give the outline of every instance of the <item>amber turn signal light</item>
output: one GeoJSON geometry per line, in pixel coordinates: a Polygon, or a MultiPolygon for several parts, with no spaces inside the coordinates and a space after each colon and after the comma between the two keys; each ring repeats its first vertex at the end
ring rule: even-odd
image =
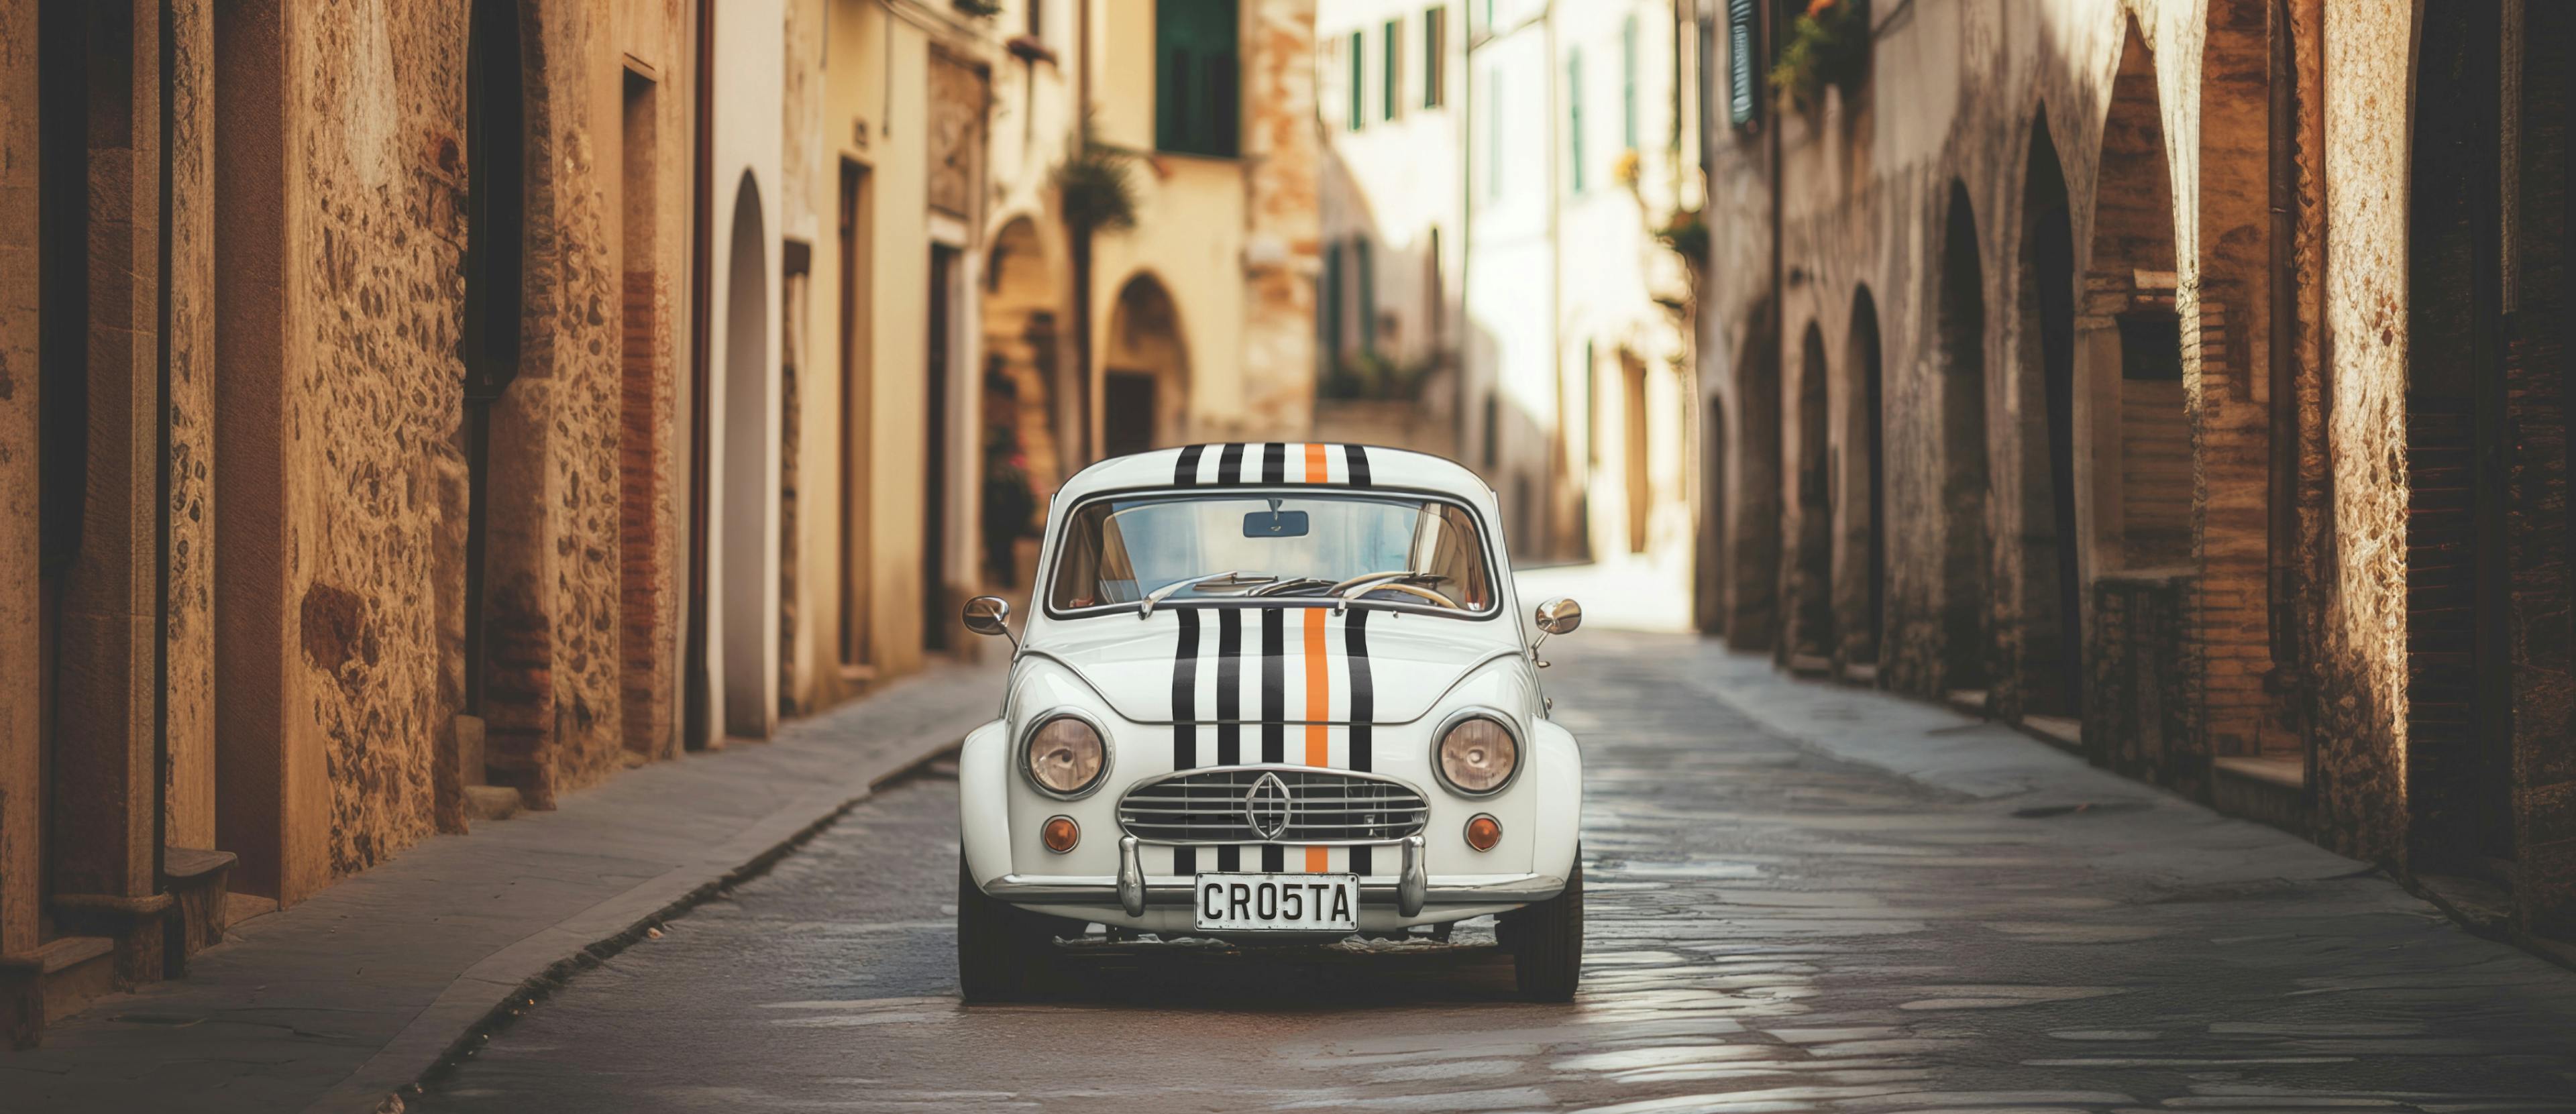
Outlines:
{"type": "Polygon", "coordinates": [[[1060,853],[1070,852],[1077,844],[1080,836],[1078,825],[1071,818],[1059,815],[1048,820],[1042,828],[1042,841],[1051,852],[1060,853]]]}
{"type": "Polygon", "coordinates": [[[1470,820],[1465,829],[1466,842],[1475,850],[1481,852],[1488,851],[1498,844],[1502,833],[1498,820],[1488,814],[1479,814],[1470,820]]]}

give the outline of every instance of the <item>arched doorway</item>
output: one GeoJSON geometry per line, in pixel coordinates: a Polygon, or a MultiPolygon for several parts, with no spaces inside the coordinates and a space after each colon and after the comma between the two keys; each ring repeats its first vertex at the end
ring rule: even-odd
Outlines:
{"type": "Polygon", "coordinates": [[[1736,365],[1736,416],[1744,423],[1735,428],[1730,463],[1737,475],[1729,492],[1728,546],[1723,555],[1730,564],[1727,627],[1728,645],[1739,649],[1767,650],[1775,646],[1781,622],[1779,590],[1782,549],[1782,465],[1783,421],[1779,341],[1767,325],[1772,317],[1768,303],[1755,307],[1736,365]]]}
{"type": "Polygon", "coordinates": [[[2086,365],[2079,379],[2090,413],[2086,431],[2092,444],[2088,544],[2098,549],[2091,563],[2101,570],[2187,570],[2192,560],[2192,474],[2190,434],[2184,396],[2171,185],[2154,59],[2134,22],[2129,24],[2102,138],[2082,314],[2077,320],[2078,350],[2086,365]]]}
{"type": "Polygon", "coordinates": [[[1701,505],[1702,539],[1697,560],[1700,567],[1699,629],[1706,634],[1726,636],[1731,611],[1727,604],[1731,570],[1731,555],[1727,549],[1729,490],[1728,450],[1730,437],[1724,403],[1718,396],[1708,398],[1702,430],[1702,453],[1704,468],[1701,505]]]}
{"type": "Polygon", "coordinates": [[[2417,871],[2474,874],[2514,855],[2512,803],[2513,667],[2509,625],[2512,603],[2507,532],[2517,491],[2505,445],[2516,403],[2508,398],[2501,283],[2500,138],[2496,121],[2502,29],[2497,4],[2426,5],[2421,14],[2409,175],[2406,438],[2408,464],[2406,793],[2411,854],[2417,871]]]}
{"type": "Polygon", "coordinates": [[[765,738],[775,715],[777,580],[772,574],[779,535],[773,527],[779,473],[778,418],[770,377],[767,237],[760,189],[754,175],[746,170],[738,186],[728,235],[722,400],[722,484],[719,555],[722,614],[722,728],[730,735],[765,738]]]}
{"type": "Polygon", "coordinates": [[[1037,518],[1067,469],[1059,446],[1070,442],[1059,344],[1060,287],[1034,221],[1022,216],[1009,221],[995,237],[984,274],[986,287],[981,304],[982,350],[983,485],[980,528],[984,577],[989,584],[1014,588],[1033,572],[1039,543],[1037,518]]]}
{"type": "Polygon", "coordinates": [[[2074,430],[2074,265],[2068,189],[2044,114],[2034,119],[2024,184],[2016,302],[2017,344],[2011,386],[2019,416],[2020,566],[2017,714],[2059,717],[2074,716],[2079,709],[2082,676],[2081,581],[2075,521],[2074,430]]]}
{"type": "Polygon", "coordinates": [[[1837,533],[1833,558],[1834,607],[1842,663],[1874,670],[1883,645],[1886,591],[1884,447],[1881,354],[1878,314],[1871,291],[1864,285],[1855,292],[1845,347],[1840,435],[1840,475],[1836,477],[1837,533]]]}
{"type": "Polygon", "coordinates": [[[1122,287],[1112,311],[1104,361],[1101,420],[1103,457],[1123,455],[1179,442],[1184,436],[1190,361],[1176,307],[1164,286],[1149,274],[1137,274],[1122,287]]]}
{"type": "Polygon", "coordinates": [[[1942,590],[1938,688],[1955,693],[1974,693],[1981,704],[1988,680],[1989,485],[1985,379],[1985,308],[1979,243],[1972,206],[1963,182],[1953,181],[1948,197],[1938,295],[1934,351],[1942,433],[1940,495],[1942,520],[1942,590]]]}
{"type": "Polygon", "coordinates": [[[1784,592],[1789,630],[1782,649],[1794,668],[1822,670],[1835,649],[1831,584],[1833,561],[1833,502],[1829,480],[1828,365],[1822,328],[1811,320],[1800,339],[1795,413],[1787,461],[1794,497],[1791,533],[1792,554],[1784,592]]]}

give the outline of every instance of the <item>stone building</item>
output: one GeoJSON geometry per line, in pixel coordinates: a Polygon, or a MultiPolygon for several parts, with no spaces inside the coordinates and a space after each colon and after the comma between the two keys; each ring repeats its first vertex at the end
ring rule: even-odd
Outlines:
{"type": "Polygon", "coordinates": [[[1317,437],[1324,440],[1397,446],[1455,458],[1458,450],[1458,393],[1463,335],[1465,104],[1466,6],[1410,0],[1323,0],[1318,5],[1316,104],[1325,144],[1319,196],[1322,239],[1318,293],[1317,437]]]}
{"type": "Polygon", "coordinates": [[[1310,423],[1315,174],[1308,5],[1286,0],[978,4],[921,0],[226,0],[0,0],[0,583],[0,1026],[21,1043],[97,992],[176,974],[233,919],[286,907],[427,837],[558,800],[621,769],[727,745],[949,652],[960,599],[1025,571],[1020,536],[1055,477],[1101,455],[1191,437],[1296,436],[1310,423]],[[1085,151],[1128,173],[1133,226],[1069,235],[1061,168],[1085,151]],[[1019,522],[987,523],[990,461],[1025,474],[1019,522]]]}
{"type": "Polygon", "coordinates": [[[1704,627],[1800,668],[1950,703],[2018,724],[2109,766],[2391,866],[2468,912],[2528,935],[2576,936],[2576,746],[2570,743],[2566,393],[2567,73],[2571,11],[2551,3],[2276,0],[1744,0],[1701,6],[1712,249],[1702,293],[1699,616],[1704,627]]]}

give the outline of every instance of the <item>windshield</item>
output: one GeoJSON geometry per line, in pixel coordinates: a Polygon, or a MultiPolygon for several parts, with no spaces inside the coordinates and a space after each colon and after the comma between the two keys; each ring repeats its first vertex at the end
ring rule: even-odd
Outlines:
{"type": "Polygon", "coordinates": [[[1476,518],[1463,506],[1422,497],[1346,494],[1152,496],[1087,502],[1067,522],[1049,600],[1057,611],[1124,605],[1167,606],[1205,600],[1345,598],[1480,615],[1494,607],[1494,588],[1476,518]]]}

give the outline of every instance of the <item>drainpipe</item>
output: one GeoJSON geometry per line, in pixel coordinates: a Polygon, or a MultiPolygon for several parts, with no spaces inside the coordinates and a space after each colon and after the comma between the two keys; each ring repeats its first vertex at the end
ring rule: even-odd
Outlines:
{"type": "Polygon", "coordinates": [[[168,723],[171,478],[172,244],[173,131],[176,92],[174,15],[171,0],[160,0],[157,23],[159,83],[157,290],[156,553],[155,583],[153,736],[154,754],[153,830],[151,894],[166,893],[167,814],[171,768],[168,723]]]}
{"type": "MultiPolygon", "coordinates": [[[[1092,332],[1092,228],[1069,228],[1072,277],[1073,380],[1076,385],[1074,411],[1078,429],[1074,440],[1076,468],[1093,461],[1094,435],[1092,332]]],[[[1093,108],[1092,77],[1092,10],[1090,0],[1081,0],[1077,7],[1077,103],[1078,141],[1087,145],[1090,140],[1090,114],[1093,108]]]]}
{"type": "Polygon", "coordinates": [[[2272,0],[2267,4],[2269,33],[2267,65],[2270,205],[2267,373],[2269,435],[2268,609],[2275,692],[2300,690],[2303,665],[2294,603],[2297,517],[2296,313],[2294,253],[2296,197],[2294,69],[2288,0],[2272,0]]]}
{"type": "Polygon", "coordinates": [[[711,129],[714,59],[714,8],[717,0],[698,0],[693,101],[694,184],[691,215],[690,398],[688,588],[681,688],[683,712],[681,731],[684,744],[706,725],[706,704],[701,686],[706,683],[708,551],[710,346],[713,158],[711,129]]]}

